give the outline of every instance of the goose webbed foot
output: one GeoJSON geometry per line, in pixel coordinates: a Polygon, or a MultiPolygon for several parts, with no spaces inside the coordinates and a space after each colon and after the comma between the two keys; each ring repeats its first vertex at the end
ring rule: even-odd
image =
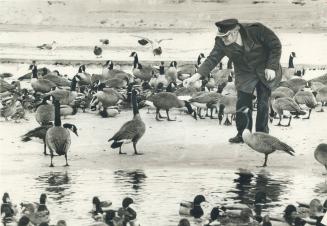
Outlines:
{"type": "Polygon", "coordinates": [[[66,162],[65,167],[71,166],[67,163],[66,162]]]}
{"type": "Polygon", "coordinates": [[[164,121],[161,119],[160,118],[158,115],[159,114],[156,115],[156,120],[159,121],[164,121]]]}
{"type": "Polygon", "coordinates": [[[54,167],[53,163],[52,165],[51,163],[49,167],[54,167]]]}
{"type": "Polygon", "coordinates": [[[135,155],[143,155],[143,153],[136,152],[136,153],[133,154],[135,155]]]}
{"type": "Polygon", "coordinates": [[[137,152],[136,146],[136,142],[134,143],[133,141],[134,155],[143,155],[143,153],[141,153],[137,152]]]}
{"type": "Polygon", "coordinates": [[[299,115],[296,115],[294,118],[298,119],[299,117],[300,119],[299,115]]]}
{"type": "Polygon", "coordinates": [[[324,109],[322,108],[318,111],[316,112],[324,112],[324,109]]]}
{"type": "Polygon", "coordinates": [[[165,118],[167,118],[165,116],[161,116],[160,112],[158,115],[160,119],[165,118]]]}
{"type": "Polygon", "coordinates": [[[167,118],[168,121],[176,121],[176,119],[171,119],[169,115],[169,110],[166,110],[167,118]]]}

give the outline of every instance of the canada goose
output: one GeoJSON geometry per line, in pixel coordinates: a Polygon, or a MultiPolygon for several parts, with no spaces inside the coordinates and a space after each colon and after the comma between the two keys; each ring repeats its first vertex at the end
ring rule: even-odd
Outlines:
{"type": "Polygon", "coordinates": [[[53,97],[53,102],[55,110],[55,115],[54,126],[48,129],[46,133],[46,139],[45,137],[47,147],[49,148],[51,157],[51,162],[50,167],[53,167],[52,158],[53,160],[54,152],[55,152],[59,155],[65,155],[66,162],[66,166],[69,166],[67,160],[67,153],[69,149],[71,143],[71,139],[70,134],[67,129],[69,129],[73,132],[78,136],[77,129],[75,125],[66,123],[62,126],[61,127],[60,110],[60,102],[54,98],[53,97]]]}
{"type": "Polygon", "coordinates": [[[57,46],[56,43],[57,45],[56,41],[54,41],[50,44],[43,44],[36,47],[43,50],[50,50],[54,51],[55,50],[57,46]]]}
{"type": "Polygon", "coordinates": [[[178,79],[182,81],[188,78],[194,74],[197,70],[200,65],[201,65],[203,57],[204,59],[205,57],[206,56],[202,53],[201,52],[198,56],[196,64],[185,64],[177,66],[177,75],[178,79]]]}
{"type": "Polygon", "coordinates": [[[317,161],[324,166],[327,171],[327,144],[323,143],[322,143],[318,145],[314,152],[314,156],[317,161]]]}
{"type": "Polygon", "coordinates": [[[66,87],[71,85],[71,82],[67,79],[63,77],[60,76],[58,71],[54,71],[53,73],[49,73],[43,76],[43,80],[44,79],[48,80],[54,83],[58,86],[62,87],[66,87]]]}
{"type": "Polygon", "coordinates": [[[133,75],[132,75],[128,73],[118,69],[114,69],[114,65],[113,61],[109,60],[108,60],[104,66],[103,73],[103,77],[104,75],[106,79],[105,80],[112,78],[119,78],[124,80],[128,80],[130,82],[134,81],[133,80],[133,75]]]}
{"type": "Polygon", "coordinates": [[[36,73],[34,73],[32,74],[31,85],[36,94],[38,92],[45,93],[49,92],[54,89],[54,88],[58,86],[53,82],[49,80],[41,78],[39,80],[36,73]]]}
{"type": "Polygon", "coordinates": [[[107,80],[103,82],[108,88],[112,88],[121,89],[126,88],[129,83],[128,77],[127,79],[126,77],[122,79],[120,78],[112,78],[107,80]]]}
{"type": "Polygon", "coordinates": [[[72,103],[74,101],[78,94],[76,90],[76,87],[78,80],[77,78],[80,77],[77,75],[75,76],[74,76],[71,82],[70,90],[58,89],[49,92],[44,96],[52,96],[56,99],[60,101],[60,104],[64,105],[68,105],[72,103]]]}
{"type": "Polygon", "coordinates": [[[195,218],[200,218],[202,217],[204,213],[202,207],[201,208],[201,203],[206,202],[206,200],[204,196],[202,195],[198,195],[194,198],[193,202],[188,201],[184,201],[180,203],[180,207],[179,212],[180,215],[187,215],[192,216],[195,218]]]}
{"type": "Polygon", "coordinates": [[[293,90],[287,87],[279,86],[281,87],[277,87],[274,91],[273,89],[271,96],[271,99],[276,98],[284,97],[288,97],[293,98],[293,97],[295,94],[293,90]]]}
{"type": "Polygon", "coordinates": [[[213,79],[212,75],[209,75],[208,81],[205,86],[208,88],[209,92],[211,92],[209,91],[213,89],[216,88],[216,84],[214,78],[213,79]]]}
{"type": "Polygon", "coordinates": [[[60,108],[60,115],[64,117],[64,118],[69,115],[75,115],[77,113],[78,109],[76,105],[72,106],[66,105],[61,105],[60,108]]]}
{"type": "Polygon", "coordinates": [[[98,92],[93,95],[93,98],[90,104],[91,105],[91,109],[95,109],[97,104],[98,104],[100,101],[102,105],[104,109],[105,109],[111,106],[116,106],[119,101],[121,100],[125,100],[125,97],[113,88],[105,88],[105,86],[103,83],[98,86],[98,92]]]}
{"type": "Polygon", "coordinates": [[[317,90],[317,93],[316,98],[317,102],[321,102],[321,107],[320,112],[321,112],[325,111],[323,110],[323,106],[327,101],[327,86],[325,86],[317,90]]]}
{"type": "Polygon", "coordinates": [[[49,123],[53,121],[55,116],[54,115],[54,107],[53,105],[48,103],[47,101],[50,100],[50,96],[45,96],[42,101],[36,108],[35,118],[38,123],[42,126],[45,125],[49,125],[49,123]]]}
{"type": "Polygon", "coordinates": [[[323,75],[316,78],[309,80],[312,82],[320,82],[325,85],[327,85],[327,73],[323,75]]]}
{"type": "MultiPolygon", "coordinates": [[[[234,81],[233,83],[233,78],[231,74],[229,76],[228,74],[228,79],[226,85],[221,86],[222,88],[222,95],[230,95],[237,96],[237,91],[235,85],[234,81]]],[[[218,87],[218,89],[217,93],[218,92],[220,91],[218,87]]]]}
{"type": "Polygon", "coordinates": [[[46,148],[46,143],[45,139],[47,130],[52,127],[52,122],[51,124],[38,127],[30,131],[23,135],[21,140],[24,142],[27,142],[32,140],[32,138],[38,138],[42,140],[44,145],[44,155],[47,155],[46,148]]]}
{"type": "Polygon", "coordinates": [[[169,38],[157,40],[156,39],[152,40],[148,38],[140,36],[133,35],[134,37],[141,38],[138,41],[139,44],[143,46],[147,46],[145,45],[150,44],[152,48],[152,52],[154,56],[158,55],[159,57],[162,53],[162,47],[160,45],[161,42],[167,40],[172,40],[172,38],[169,38]]]}
{"type": "Polygon", "coordinates": [[[91,76],[90,74],[86,72],[86,67],[83,63],[82,65],[80,65],[78,69],[78,74],[77,72],[76,77],[80,80],[78,81],[79,85],[83,86],[84,85],[91,85],[92,83],[91,76]]]}
{"type": "Polygon", "coordinates": [[[163,88],[168,86],[168,81],[165,75],[164,62],[162,61],[160,66],[159,67],[159,74],[154,74],[150,81],[149,82],[150,85],[158,92],[163,90],[163,88]]]}
{"type": "MultiPolygon", "coordinates": [[[[300,107],[292,98],[288,97],[284,97],[278,98],[277,97],[272,99],[272,104],[271,106],[275,112],[279,115],[279,121],[277,125],[278,126],[284,126],[281,124],[282,116],[284,115],[283,112],[286,111],[290,112],[292,114],[300,115],[304,115],[307,113],[300,108],[300,107]]],[[[289,116],[289,121],[287,125],[285,126],[290,126],[290,121],[291,123],[292,116],[289,116]]],[[[272,118],[271,121],[272,123],[272,118]]]]}
{"type": "MultiPolygon", "coordinates": [[[[233,117],[236,113],[236,108],[237,96],[231,95],[222,95],[218,101],[217,104],[217,109],[219,109],[219,116],[226,114],[226,119],[224,125],[232,125],[233,117]],[[231,114],[231,121],[229,121],[228,114],[231,114]]],[[[222,118],[223,117],[218,117],[219,119],[219,124],[221,124],[222,118]]]]}
{"type": "Polygon", "coordinates": [[[286,144],[287,143],[282,142],[277,138],[270,135],[266,133],[260,132],[250,133],[252,132],[248,129],[249,121],[249,115],[248,117],[249,108],[245,107],[242,108],[237,111],[239,111],[246,115],[247,123],[245,129],[242,134],[242,137],[245,143],[254,150],[265,155],[265,159],[264,163],[262,167],[266,167],[267,165],[268,155],[276,151],[276,150],[280,150],[285,152],[293,156],[294,156],[294,152],[293,148],[286,144]]]}
{"type": "Polygon", "coordinates": [[[28,74],[23,75],[18,78],[19,81],[26,80],[30,80],[33,76],[31,75],[35,74],[36,79],[37,77],[41,77],[51,72],[48,68],[44,67],[40,68],[37,68],[35,64],[31,64],[33,65],[30,65],[29,70],[31,70],[32,68],[32,72],[26,73],[28,74]],[[34,68],[36,69],[33,70],[33,68],[34,68]]]}
{"type": "Polygon", "coordinates": [[[13,77],[13,74],[5,72],[4,73],[0,73],[0,77],[1,79],[13,77]]]}
{"type": "Polygon", "coordinates": [[[97,46],[95,46],[93,51],[94,55],[98,58],[101,58],[102,57],[101,53],[102,55],[102,48],[97,46]]]}
{"type": "Polygon", "coordinates": [[[166,110],[167,118],[168,121],[176,121],[169,118],[169,110],[172,108],[179,108],[186,107],[187,109],[189,114],[191,114],[194,112],[189,102],[178,99],[178,98],[175,94],[168,92],[162,92],[153,95],[148,98],[149,101],[153,102],[153,104],[156,108],[156,120],[158,121],[162,121],[159,119],[160,115],[160,109],[162,109],[166,110]]]}
{"type": "Polygon", "coordinates": [[[296,103],[300,105],[305,105],[309,108],[309,112],[308,117],[302,119],[309,119],[311,114],[312,109],[316,107],[318,105],[316,99],[311,91],[303,91],[301,90],[297,92],[294,97],[293,97],[296,103]]]}
{"type": "Polygon", "coordinates": [[[140,139],[141,139],[144,134],[146,130],[145,124],[142,120],[140,116],[137,104],[137,95],[136,97],[137,92],[134,88],[132,91],[132,96],[133,116],[134,114],[133,119],[123,124],[123,125],[119,130],[119,131],[114,134],[108,141],[108,142],[113,141],[112,145],[111,143],[111,148],[118,148],[119,146],[119,154],[127,154],[121,152],[121,147],[124,143],[131,142],[133,143],[134,153],[135,155],[142,154],[137,152],[136,145],[140,139]]]}
{"type": "Polygon", "coordinates": [[[133,74],[135,77],[147,82],[152,78],[154,71],[154,70],[152,67],[147,65],[143,65],[139,63],[138,56],[136,52],[132,52],[130,55],[130,57],[134,57],[133,68],[133,74]]]}
{"type": "Polygon", "coordinates": [[[309,87],[310,87],[314,95],[315,96],[316,96],[318,88],[319,89],[324,87],[326,86],[322,83],[321,82],[309,81],[307,85],[309,87]]]}
{"type": "Polygon", "coordinates": [[[18,96],[14,95],[11,100],[10,104],[1,108],[0,115],[1,113],[1,117],[4,117],[6,121],[8,121],[8,117],[9,117],[13,116],[16,112],[16,103],[17,97],[18,96]]]}
{"type": "Polygon", "coordinates": [[[202,120],[203,118],[201,115],[201,109],[206,109],[209,107],[207,106],[215,105],[219,101],[222,96],[220,93],[212,92],[205,92],[201,94],[192,98],[189,100],[190,104],[191,104],[197,107],[199,111],[198,114],[198,115],[202,120]]]}
{"type": "Polygon", "coordinates": [[[280,86],[287,87],[291,89],[292,89],[293,92],[296,93],[307,85],[307,81],[301,78],[294,78],[287,81],[284,81],[280,82],[280,86]]]}

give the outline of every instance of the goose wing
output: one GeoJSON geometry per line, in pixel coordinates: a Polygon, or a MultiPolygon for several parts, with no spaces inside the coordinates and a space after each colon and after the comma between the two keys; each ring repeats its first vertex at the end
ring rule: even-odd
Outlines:
{"type": "Polygon", "coordinates": [[[109,139],[109,141],[114,140],[114,141],[127,140],[131,140],[135,138],[135,137],[139,137],[143,135],[144,131],[142,134],[143,129],[145,131],[143,128],[144,127],[144,123],[142,121],[138,120],[131,120],[123,124],[123,125],[120,129],[113,137],[109,139]]]}
{"type": "Polygon", "coordinates": [[[29,141],[34,137],[44,140],[46,135],[47,130],[52,127],[52,125],[48,125],[46,126],[41,126],[36,128],[32,130],[31,130],[22,136],[22,141],[25,142],[29,141]]]}
{"type": "Polygon", "coordinates": [[[298,104],[291,98],[287,97],[283,98],[280,98],[276,100],[276,101],[278,108],[292,112],[298,112],[302,111],[298,104]]]}
{"type": "Polygon", "coordinates": [[[281,141],[277,138],[270,135],[266,133],[260,132],[256,132],[252,134],[253,137],[263,145],[270,147],[274,150],[279,150],[284,151],[289,154],[293,156],[295,152],[292,147],[281,141]]]}
{"type": "Polygon", "coordinates": [[[135,35],[131,35],[138,38],[140,38],[138,41],[138,43],[144,46],[145,45],[149,44],[149,42],[152,46],[154,42],[148,38],[141,36],[135,35]]]}

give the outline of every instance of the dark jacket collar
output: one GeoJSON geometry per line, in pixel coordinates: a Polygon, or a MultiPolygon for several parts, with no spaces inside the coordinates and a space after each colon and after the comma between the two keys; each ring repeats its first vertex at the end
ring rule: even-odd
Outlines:
{"type": "Polygon", "coordinates": [[[240,32],[244,47],[244,49],[246,52],[250,51],[253,47],[254,46],[254,42],[252,38],[250,36],[246,28],[247,25],[245,24],[239,24],[240,28],[240,32]]]}

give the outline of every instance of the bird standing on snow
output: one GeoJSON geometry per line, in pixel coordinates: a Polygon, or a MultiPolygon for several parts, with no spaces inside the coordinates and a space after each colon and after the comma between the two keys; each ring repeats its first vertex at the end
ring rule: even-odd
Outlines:
{"type": "Polygon", "coordinates": [[[134,114],[133,119],[125,123],[115,135],[107,141],[114,141],[111,146],[113,148],[118,148],[119,146],[119,154],[127,154],[121,152],[121,147],[124,143],[129,142],[133,142],[134,154],[138,155],[142,154],[137,152],[136,145],[137,143],[144,134],[146,129],[145,124],[142,120],[140,116],[137,104],[137,98],[136,96],[137,92],[134,88],[132,91],[132,96],[133,116],[134,114]]]}
{"type": "Polygon", "coordinates": [[[266,133],[260,132],[250,133],[252,132],[248,129],[249,123],[249,115],[248,117],[249,108],[245,107],[242,108],[237,111],[244,113],[246,117],[247,121],[247,123],[245,129],[242,134],[242,137],[245,143],[254,150],[265,155],[265,159],[264,163],[262,167],[266,167],[267,165],[268,155],[276,151],[276,150],[280,150],[285,152],[293,156],[294,156],[294,152],[293,148],[286,144],[287,143],[282,142],[277,138],[270,135],[266,133]]]}
{"type": "Polygon", "coordinates": [[[157,40],[158,39],[150,40],[150,39],[145,37],[139,36],[134,35],[134,37],[141,38],[138,41],[139,44],[143,46],[145,46],[149,44],[151,45],[154,56],[158,55],[159,57],[162,53],[162,49],[160,45],[161,42],[165,40],[172,40],[172,38],[163,39],[157,40]]]}

